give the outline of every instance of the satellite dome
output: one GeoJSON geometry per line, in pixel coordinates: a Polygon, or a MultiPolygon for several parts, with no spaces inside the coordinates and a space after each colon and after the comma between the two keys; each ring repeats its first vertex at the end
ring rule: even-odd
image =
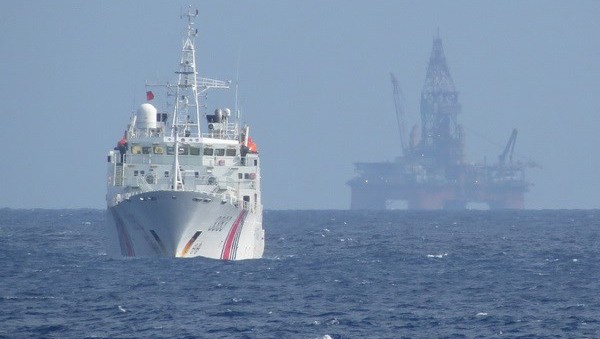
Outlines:
{"type": "Polygon", "coordinates": [[[152,105],[148,103],[143,103],[138,109],[136,115],[137,116],[136,123],[136,127],[140,129],[152,129],[157,127],[157,109],[152,105]]]}

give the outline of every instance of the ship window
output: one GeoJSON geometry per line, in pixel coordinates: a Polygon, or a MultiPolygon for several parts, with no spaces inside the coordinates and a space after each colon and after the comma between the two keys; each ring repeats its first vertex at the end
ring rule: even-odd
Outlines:
{"type": "Polygon", "coordinates": [[[254,166],[257,166],[258,165],[258,161],[256,158],[254,161],[254,166]]]}
{"type": "Polygon", "coordinates": [[[174,155],[174,146],[167,146],[167,155],[174,155]]]}
{"type": "Polygon", "coordinates": [[[160,146],[154,146],[154,150],[153,148],[154,154],[162,154],[164,153],[164,149],[160,146]]]}
{"type": "Polygon", "coordinates": [[[226,155],[229,156],[236,156],[236,149],[227,149],[226,151],[226,155]]]}
{"type": "Polygon", "coordinates": [[[166,113],[157,113],[157,121],[162,122],[166,122],[168,117],[168,114],[166,113]]]}
{"type": "Polygon", "coordinates": [[[196,147],[190,147],[190,155],[200,155],[200,148],[196,147]]]}
{"type": "Polygon", "coordinates": [[[139,173],[136,169],[134,172],[134,176],[138,176],[139,173]]]}
{"type": "Polygon", "coordinates": [[[225,154],[225,149],[215,149],[215,156],[224,156],[225,154]]]}
{"type": "Polygon", "coordinates": [[[242,179],[243,177],[243,173],[238,173],[238,179],[242,179]]]}
{"type": "Polygon", "coordinates": [[[195,178],[199,178],[199,173],[197,170],[195,173],[195,178]]]}
{"type": "Polygon", "coordinates": [[[149,147],[145,146],[147,147],[142,147],[142,153],[145,154],[150,154],[151,147],[149,147]]]}
{"type": "Polygon", "coordinates": [[[212,156],[213,154],[213,149],[211,148],[204,148],[204,150],[203,154],[205,155],[212,156]]]}
{"type": "Polygon", "coordinates": [[[244,175],[244,179],[250,179],[250,173],[245,173],[244,175]]]}
{"type": "Polygon", "coordinates": [[[110,154],[107,158],[107,160],[110,164],[111,160],[111,158],[110,154]]]}
{"type": "Polygon", "coordinates": [[[143,170],[141,170],[140,173],[140,175],[145,175],[145,171],[143,170]]]}
{"type": "Polygon", "coordinates": [[[244,196],[243,197],[243,201],[248,202],[250,202],[250,196],[246,195],[244,196]]]}
{"type": "Polygon", "coordinates": [[[179,155],[187,155],[189,152],[189,146],[187,145],[183,145],[185,146],[180,146],[178,150],[179,155]]]}
{"type": "Polygon", "coordinates": [[[169,171],[165,171],[164,174],[165,177],[169,177],[169,171]]]}

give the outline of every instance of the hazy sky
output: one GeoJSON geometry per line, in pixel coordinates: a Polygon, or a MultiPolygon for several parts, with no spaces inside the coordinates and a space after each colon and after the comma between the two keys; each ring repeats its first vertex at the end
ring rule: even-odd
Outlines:
{"type": "MultiPolygon", "coordinates": [[[[394,160],[399,148],[389,74],[393,70],[402,85],[410,121],[417,123],[419,99],[434,34],[439,26],[449,67],[460,95],[463,110],[458,120],[466,127],[467,158],[471,161],[496,160],[514,127],[520,129],[515,152],[538,162],[544,168],[529,170],[528,177],[535,185],[526,196],[526,208],[600,208],[600,1],[191,1],[192,6],[199,8],[197,50],[199,68],[203,76],[234,80],[240,55],[240,100],[244,116],[262,155],[263,202],[267,209],[343,209],[349,207],[350,191],[345,182],[354,176],[353,162],[394,160]]],[[[144,101],[145,80],[168,80],[176,70],[184,25],[178,14],[189,2],[167,1],[35,1],[7,0],[0,3],[0,140],[4,148],[0,168],[0,207],[31,208],[105,207],[106,154],[119,139],[133,110],[144,101]]],[[[215,108],[209,97],[208,108],[215,108]]]]}

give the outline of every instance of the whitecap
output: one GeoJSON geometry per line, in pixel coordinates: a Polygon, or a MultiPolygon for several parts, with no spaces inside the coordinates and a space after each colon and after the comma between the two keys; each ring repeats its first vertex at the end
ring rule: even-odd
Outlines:
{"type": "Polygon", "coordinates": [[[328,321],[328,324],[331,325],[339,325],[340,322],[339,321],[337,318],[333,318],[332,320],[328,321]]]}
{"type": "Polygon", "coordinates": [[[486,316],[489,314],[484,312],[480,312],[475,315],[478,317],[486,316]]]}
{"type": "Polygon", "coordinates": [[[448,256],[448,253],[441,253],[439,254],[427,254],[427,257],[430,258],[442,258],[448,256]]]}
{"type": "Polygon", "coordinates": [[[126,310],[120,305],[118,305],[118,309],[122,312],[126,312],[126,310]]]}

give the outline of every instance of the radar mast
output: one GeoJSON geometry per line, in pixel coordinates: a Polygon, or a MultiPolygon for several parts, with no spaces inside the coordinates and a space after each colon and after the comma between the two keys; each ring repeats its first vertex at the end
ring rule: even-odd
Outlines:
{"type": "Polygon", "coordinates": [[[188,22],[186,35],[183,44],[179,66],[179,70],[175,72],[178,76],[171,132],[174,137],[185,136],[200,136],[200,112],[197,83],[197,72],[195,60],[195,50],[194,41],[198,31],[194,26],[194,19],[198,14],[198,10],[192,10],[191,7],[181,16],[187,18],[188,22]]]}

